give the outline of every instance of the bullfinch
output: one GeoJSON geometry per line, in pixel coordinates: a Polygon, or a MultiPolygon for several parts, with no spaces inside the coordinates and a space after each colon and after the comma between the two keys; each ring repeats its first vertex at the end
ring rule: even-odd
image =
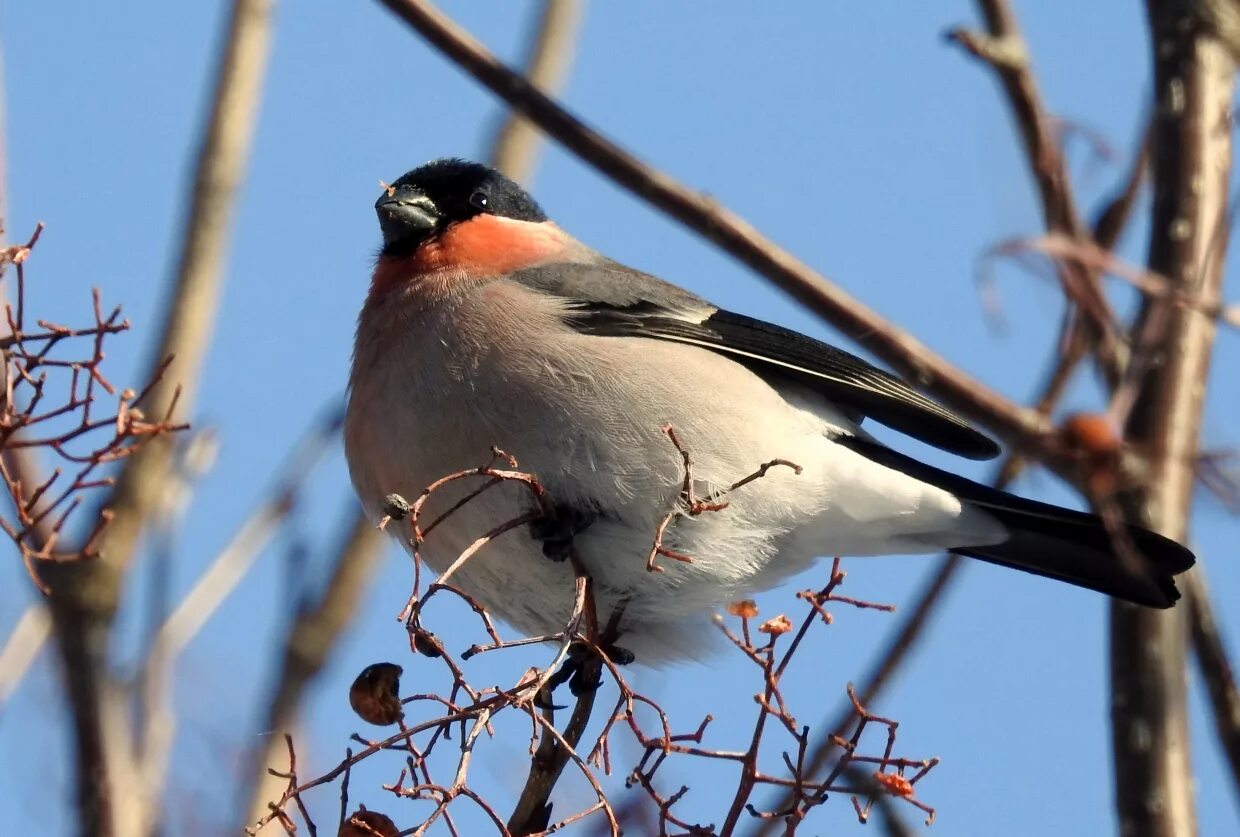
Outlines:
{"type": "MultiPolygon", "coordinates": [[[[1000,449],[991,439],[896,377],[845,351],[775,325],[719,308],[691,292],[596,253],[556,225],[521,187],[486,165],[446,158],[414,169],[391,184],[375,203],[383,242],[357,328],[345,429],[346,452],[353,484],[365,508],[378,518],[390,493],[416,498],[434,479],[484,462],[493,445],[511,453],[542,482],[555,505],[554,514],[501,538],[468,560],[454,581],[501,619],[528,635],[554,634],[572,615],[573,571],[564,558],[570,543],[593,579],[601,622],[614,621],[622,647],[651,664],[699,656],[719,633],[708,622],[714,608],[772,586],[823,556],[863,556],[951,551],[1160,609],[1179,598],[1173,578],[1195,562],[1188,549],[1151,531],[1129,526],[1126,537],[1138,555],[1121,557],[1099,517],[1014,496],[920,462],[877,441],[861,427],[865,418],[970,460],[995,457],[1000,449]],[[694,495],[707,499],[775,458],[799,467],[776,467],[727,495],[724,510],[675,516],[661,544],[684,560],[659,559],[657,573],[646,567],[657,527],[669,511],[685,509],[684,460],[664,429],[670,425],[691,461],[694,495]]],[[[422,546],[425,559],[441,573],[479,534],[532,510],[530,494],[519,485],[504,484],[478,496],[445,521],[422,546]]],[[[478,486],[457,482],[433,494],[424,513],[430,520],[478,486]]]]}

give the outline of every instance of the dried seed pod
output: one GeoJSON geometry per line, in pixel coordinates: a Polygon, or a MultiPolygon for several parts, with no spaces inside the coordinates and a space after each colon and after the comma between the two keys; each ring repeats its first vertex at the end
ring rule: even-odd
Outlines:
{"type": "Polygon", "coordinates": [[[368,810],[364,807],[359,807],[341,826],[338,832],[338,837],[393,837],[399,833],[399,829],[389,817],[378,812],[368,810]]]}
{"type": "Polygon", "coordinates": [[[756,603],[751,599],[745,599],[727,604],[726,609],[728,613],[734,616],[742,618],[755,618],[758,614],[758,609],[756,603]]]}
{"type": "Polygon", "coordinates": [[[373,664],[365,668],[354,681],[349,692],[350,705],[358,716],[369,723],[381,726],[395,725],[403,716],[402,705],[399,698],[399,678],[403,671],[401,666],[387,662],[373,664]]]}
{"type": "Polygon", "coordinates": [[[761,624],[758,628],[759,632],[774,635],[779,635],[791,631],[793,626],[790,620],[784,614],[779,614],[761,624]]]}
{"type": "Polygon", "coordinates": [[[442,656],[438,639],[434,633],[417,626],[410,628],[413,648],[422,655],[431,658],[438,658],[442,656]]]}
{"type": "Polygon", "coordinates": [[[1123,444],[1121,434],[1113,419],[1106,415],[1093,413],[1075,413],[1064,420],[1062,427],[1063,432],[1071,444],[1087,455],[1095,457],[1110,456],[1118,452],[1123,444]]]}
{"type": "Polygon", "coordinates": [[[383,509],[384,515],[394,520],[403,520],[408,514],[410,510],[410,505],[404,497],[395,493],[385,495],[383,509]]]}
{"type": "Polygon", "coordinates": [[[912,782],[902,775],[887,773],[880,771],[873,774],[874,780],[891,795],[903,798],[911,798],[915,795],[912,782]]]}

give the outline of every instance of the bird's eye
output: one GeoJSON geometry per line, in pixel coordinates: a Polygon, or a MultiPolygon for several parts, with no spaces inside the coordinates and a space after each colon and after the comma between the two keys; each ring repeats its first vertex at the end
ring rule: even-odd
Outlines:
{"type": "Polygon", "coordinates": [[[485,211],[489,208],[488,196],[484,191],[478,190],[471,195],[469,201],[472,206],[478,210],[485,211]]]}

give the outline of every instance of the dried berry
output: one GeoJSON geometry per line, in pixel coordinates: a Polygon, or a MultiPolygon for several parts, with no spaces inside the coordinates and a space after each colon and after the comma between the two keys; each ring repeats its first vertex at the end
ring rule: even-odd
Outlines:
{"type": "Polygon", "coordinates": [[[393,837],[399,833],[399,829],[389,817],[378,812],[359,807],[341,826],[338,832],[338,837],[393,837]]]}
{"type": "Polygon", "coordinates": [[[791,622],[785,615],[780,614],[762,623],[758,628],[759,632],[774,635],[778,635],[792,631],[792,626],[791,622]]]}
{"type": "Polygon", "coordinates": [[[403,671],[401,666],[391,663],[376,663],[365,668],[354,681],[349,692],[350,705],[358,716],[369,723],[381,726],[395,725],[403,716],[402,705],[399,698],[399,678],[403,671]]]}
{"type": "Polygon", "coordinates": [[[399,521],[404,519],[408,514],[410,510],[410,506],[407,500],[399,494],[392,493],[385,496],[383,507],[383,512],[386,517],[399,521]]]}
{"type": "Polygon", "coordinates": [[[758,616],[758,610],[755,601],[748,599],[730,603],[726,607],[727,612],[734,616],[742,618],[752,618],[758,616]]]}
{"type": "Polygon", "coordinates": [[[876,782],[886,790],[889,794],[903,798],[911,798],[914,794],[912,783],[905,777],[897,774],[877,772],[872,775],[876,782]]]}

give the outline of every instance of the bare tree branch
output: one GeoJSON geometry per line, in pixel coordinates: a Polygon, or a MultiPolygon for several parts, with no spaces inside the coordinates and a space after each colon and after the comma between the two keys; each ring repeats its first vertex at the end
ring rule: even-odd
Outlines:
{"type": "MultiPolygon", "coordinates": [[[[146,788],[163,788],[167,761],[173,742],[175,719],[171,703],[171,673],[177,658],[246,575],[296,506],[301,490],[338,436],[342,417],[337,413],[314,425],[295,447],[272,494],[254,510],[158,629],[153,639],[140,680],[147,714],[141,739],[141,773],[146,788]]],[[[150,822],[147,829],[159,829],[155,822],[150,822]]]]}
{"type": "MultiPolygon", "coordinates": [[[[270,42],[274,0],[235,0],[219,71],[214,100],[197,162],[191,202],[187,213],[175,281],[162,322],[162,334],[150,362],[153,369],[172,357],[166,372],[148,396],[147,409],[161,415],[179,389],[178,409],[183,416],[191,410],[196,382],[212,334],[237,193],[243,179],[256,120],[270,42]]],[[[148,453],[130,460],[120,476],[113,496],[104,504],[116,513],[102,549],[105,564],[120,572],[130,559],[144,520],[160,490],[169,459],[168,446],[151,446],[148,453]]]]}
{"type": "Polygon", "coordinates": [[[1211,602],[1201,565],[1180,579],[1190,612],[1190,628],[1194,648],[1213,713],[1215,727],[1224,756],[1229,766],[1238,799],[1240,799],[1240,694],[1235,677],[1235,669],[1231,663],[1211,602]]]}
{"type": "Polygon", "coordinates": [[[269,765],[279,764],[285,749],[283,735],[292,732],[306,687],[322,668],[354,614],[382,555],[388,537],[357,511],[334,553],[331,572],[316,603],[296,614],[287,634],[261,728],[264,732],[250,765],[243,789],[248,803],[242,812],[249,823],[265,813],[266,787],[261,779],[269,765]]]}
{"type": "MultiPolygon", "coordinates": [[[[569,760],[571,750],[576,750],[589,723],[595,704],[598,689],[587,687],[576,695],[572,713],[562,733],[556,733],[554,726],[554,710],[550,708],[542,709],[544,721],[542,737],[531,759],[530,770],[514,810],[507,823],[507,828],[516,837],[520,837],[544,831],[550,824],[551,807],[549,799],[569,760]]],[[[588,684],[598,682],[602,668],[596,658],[584,662],[580,678],[588,684]]]]}
{"type": "MultiPolygon", "coordinates": [[[[1154,106],[1151,165],[1153,190],[1149,268],[1207,307],[1219,299],[1227,234],[1227,192],[1231,163],[1231,102],[1234,66],[1224,50],[1186,22],[1185,4],[1169,0],[1148,0],[1154,74],[1154,106]]],[[[1111,612],[1112,743],[1120,833],[1159,836],[1196,834],[1188,735],[1185,659],[1188,607],[1159,612],[1113,601],[1111,612]]],[[[1186,539],[1202,409],[1216,323],[1193,306],[1168,307],[1162,299],[1146,298],[1135,333],[1159,318],[1159,361],[1147,370],[1129,419],[1126,436],[1148,459],[1140,489],[1119,498],[1126,516],[1180,541],[1186,539]]]]}
{"type": "MultiPolygon", "coordinates": [[[[875,655],[869,668],[859,680],[861,686],[855,690],[862,703],[869,704],[877,700],[898,674],[912,651],[925,635],[925,630],[967,561],[962,557],[948,553],[943,556],[927,576],[925,582],[914,597],[912,607],[906,611],[902,609],[903,617],[884,648],[875,655]]],[[[819,742],[807,758],[805,772],[809,775],[815,775],[824,768],[838,747],[835,737],[827,737],[819,742]]],[[[1002,465],[993,483],[997,488],[1005,487],[1018,475],[1024,461],[1019,457],[1009,457],[1002,465]]],[[[854,716],[852,705],[845,705],[824,727],[842,738],[854,716]]],[[[762,825],[761,835],[774,835],[780,826],[777,820],[770,820],[762,825]]],[[[781,810],[790,807],[792,800],[790,796],[774,807],[781,810]]],[[[1052,372],[1047,388],[1054,388],[1058,375],[1052,372]]]]}
{"type": "MultiPolygon", "coordinates": [[[[531,85],[549,94],[559,89],[571,66],[584,9],[582,0],[546,0],[536,30],[530,39],[530,52],[525,64],[525,77],[531,85]]],[[[537,128],[517,111],[510,109],[495,136],[492,165],[517,182],[527,182],[535,169],[542,146],[542,141],[537,128]]]]}
{"type": "Polygon", "coordinates": [[[1045,418],[1015,404],[935,354],[907,332],[873,312],[768,239],[734,213],[647,166],[550,99],[493,56],[488,50],[424,0],[379,0],[441,52],[569,150],[625,188],[708,239],[823,317],[826,321],[931,392],[1011,442],[1036,447],[1049,444],[1050,427],[1045,418]]]}
{"type": "MultiPolygon", "coordinates": [[[[167,444],[155,443],[128,460],[106,505],[115,514],[100,543],[101,559],[89,562],[44,564],[44,580],[52,591],[50,602],[75,728],[79,827],[84,835],[109,835],[134,832],[134,821],[117,818],[118,802],[138,795],[120,793],[118,749],[106,743],[128,738],[118,693],[106,674],[110,629],[118,603],[123,576],[131,560],[145,518],[159,494],[171,454],[167,444]],[[122,724],[118,731],[104,727],[114,722],[122,724]]],[[[150,361],[153,369],[173,358],[162,380],[150,394],[147,410],[159,416],[173,404],[179,387],[181,412],[187,412],[212,328],[235,195],[247,158],[269,45],[272,0],[235,0],[219,67],[211,113],[197,163],[192,201],[187,216],[176,281],[162,325],[163,333],[150,361]]]]}
{"type": "MultiPolygon", "coordinates": [[[[45,603],[37,601],[27,606],[15,624],[0,651],[0,709],[14,692],[33,663],[50,633],[50,619],[45,603]]],[[[7,244],[8,201],[7,188],[7,109],[3,51],[0,49],[0,249],[7,244]]],[[[0,454],[4,460],[4,467],[24,485],[33,486],[42,484],[41,470],[35,460],[35,450],[26,448],[6,447],[0,454]]],[[[38,542],[47,543],[51,532],[52,519],[48,517],[38,523],[35,538],[38,542]]],[[[0,261],[0,279],[8,263],[0,261]]],[[[5,291],[0,285],[0,295],[5,291]]],[[[6,333],[8,324],[3,324],[6,333]]]]}
{"type": "Polygon", "coordinates": [[[1045,223],[1049,231],[1079,237],[1086,232],[1079,215],[1056,128],[1043,103],[1031,65],[1028,49],[1013,12],[1006,0],[978,0],[977,5],[985,21],[987,31],[983,34],[961,29],[951,30],[947,36],[992,68],[1005,92],[1005,96],[1024,146],[1026,158],[1035,181],[1045,223]]]}
{"type": "MultiPolygon", "coordinates": [[[[993,69],[1001,85],[1021,137],[1027,163],[1036,186],[1047,231],[1083,241],[1091,235],[1080,218],[1060,141],[1060,133],[1045,108],[1032,70],[1028,49],[1008,0],[978,0],[977,4],[986,24],[986,33],[977,33],[962,29],[951,30],[947,36],[993,69]]],[[[1114,315],[1098,281],[1098,277],[1078,265],[1058,265],[1059,277],[1067,299],[1077,305],[1084,317],[1085,336],[1095,348],[1109,381],[1117,381],[1123,359],[1118,353],[1121,348],[1113,327],[1114,315]]]]}
{"type": "Polygon", "coordinates": [[[51,623],[47,608],[42,602],[36,601],[27,606],[13,627],[0,652],[0,710],[15,690],[30,668],[51,632],[51,623]]]}
{"type": "MultiPolygon", "coordinates": [[[[1006,6],[983,3],[996,13],[989,17],[992,33],[981,37],[957,29],[948,35],[991,65],[1007,82],[1004,86],[1013,114],[1021,125],[1029,167],[1038,183],[1048,232],[1053,222],[1061,227],[1067,219],[1077,226],[1072,188],[1059,147],[1043,109],[1029,68],[1024,43],[1006,6]],[[1043,154],[1050,153],[1049,164],[1043,154]]],[[[876,654],[857,691],[864,703],[876,700],[901,669],[907,657],[925,635],[925,629],[966,562],[959,557],[947,553],[932,570],[885,647],[876,654]]],[[[1061,233],[1049,233],[1104,254],[1109,264],[1110,252],[1129,220],[1148,159],[1148,131],[1143,131],[1141,144],[1132,165],[1115,197],[1108,204],[1091,235],[1081,240],[1061,233]]],[[[1033,401],[1033,408],[1049,418],[1063,397],[1072,374],[1093,343],[1077,325],[1071,327],[1040,388],[1040,395],[1033,401]]],[[[1026,459],[1018,453],[1005,459],[992,484],[1001,488],[1011,483],[1026,465],[1026,459]]],[[[809,755],[808,772],[813,773],[826,764],[836,746],[828,738],[809,755]]],[[[851,707],[844,706],[826,729],[840,731],[852,717],[851,707]]],[[[774,834],[779,824],[773,820],[763,824],[763,834],[774,834]]],[[[1105,268],[1105,264],[1094,267],[1096,279],[1105,268]]]]}

